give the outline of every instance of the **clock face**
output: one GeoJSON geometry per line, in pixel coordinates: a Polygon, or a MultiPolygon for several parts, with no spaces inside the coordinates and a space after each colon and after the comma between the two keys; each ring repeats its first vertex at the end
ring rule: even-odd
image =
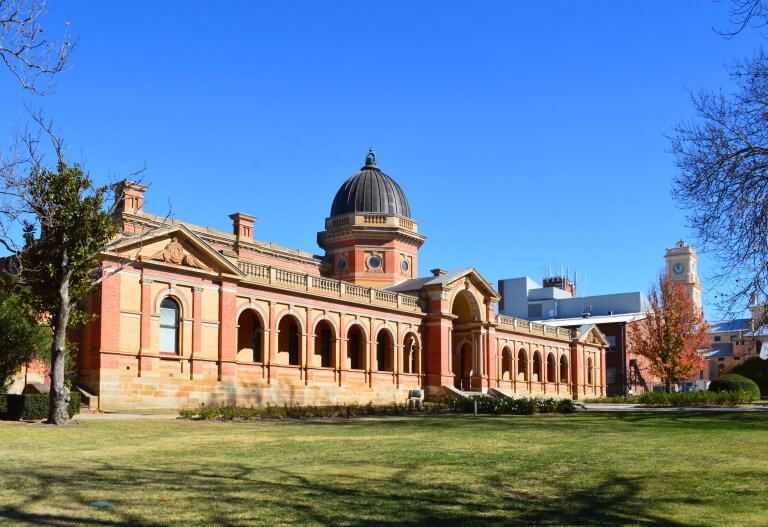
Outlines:
{"type": "Polygon", "coordinates": [[[684,265],[682,263],[678,263],[673,266],[673,272],[678,275],[683,273],[684,269],[684,265]]]}

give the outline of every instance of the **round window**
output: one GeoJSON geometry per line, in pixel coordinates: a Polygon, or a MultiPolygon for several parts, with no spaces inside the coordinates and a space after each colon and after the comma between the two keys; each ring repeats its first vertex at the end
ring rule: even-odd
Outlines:
{"type": "Polygon", "coordinates": [[[401,270],[404,272],[408,272],[409,268],[409,264],[407,260],[405,260],[405,259],[401,261],[401,270]]]}
{"type": "Polygon", "coordinates": [[[374,255],[370,257],[369,256],[368,263],[369,267],[373,269],[377,269],[381,267],[382,263],[381,257],[374,255]]]}
{"type": "Polygon", "coordinates": [[[343,271],[346,270],[347,266],[347,259],[344,257],[340,257],[337,262],[337,266],[339,270],[343,271]]]}

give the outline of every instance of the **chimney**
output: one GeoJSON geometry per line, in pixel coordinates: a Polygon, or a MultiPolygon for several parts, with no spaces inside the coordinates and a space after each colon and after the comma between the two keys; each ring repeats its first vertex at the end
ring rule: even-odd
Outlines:
{"type": "Polygon", "coordinates": [[[114,185],[115,199],[117,204],[116,208],[116,212],[121,213],[136,214],[140,215],[143,214],[143,208],[144,194],[148,187],[135,182],[125,180],[114,185]]]}
{"type": "Polygon", "coordinates": [[[439,268],[435,268],[430,271],[434,277],[436,277],[447,274],[447,272],[445,269],[439,268]]]}
{"type": "Polygon", "coordinates": [[[253,228],[254,224],[257,219],[256,217],[243,213],[239,212],[230,215],[229,217],[233,220],[233,232],[237,237],[238,240],[242,239],[253,240],[253,228]]]}

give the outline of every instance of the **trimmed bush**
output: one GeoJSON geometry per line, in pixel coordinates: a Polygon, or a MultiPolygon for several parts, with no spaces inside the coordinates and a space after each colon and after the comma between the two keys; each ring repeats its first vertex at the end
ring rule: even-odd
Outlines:
{"type": "Polygon", "coordinates": [[[754,393],[755,400],[760,399],[760,389],[754,381],[746,377],[736,374],[731,373],[720,376],[711,382],[708,389],[712,392],[745,391],[744,392],[754,393]]]}
{"type": "MultiPolygon", "coordinates": [[[[477,412],[483,414],[507,414],[530,415],[538,413],[571,413],[576,411],[573,401],[569,399],[539,398],[527,398],[511,399],[503,397],[490,396],[477,398],[477,412]]],[[[448,398],[443,401],[452,411],[464,413],[474,413],[474,400],[466,398],[448,398]]]]}
{"type": "MultiPolygon", "coordinates": [[[[49,410],[49,394],[25,394],[21,395],[13,394],[2,394],[0,397],[0,418],[8,420],[34,420],[47,418],[49,410]]],[[[80,394],[75,392],[70,394],[71,399],[68,408],[68,412],[71,417],[80,412],[80,394]]]]}
{"type": "Polygon", "coordinates": [[[752,380],[757,384],[763,395],[768,395],[768,360],[761,359],[760,357],[751,357],[742,363],[734,367],[730,370],[729,374],[737,374],[752,380]]]}
{"type": "MultiPolygon", "coordinates": [[[[404,405],[378,406],[371,405],[331,406],[278,406],[256,407],[230,406],[212,406],[180,410],[180,417],[186,418],[233,420],[272,419],[304,419],[337,417],[404,415],[412,413],[430,414],[450,412],[461,413],[474,413],[474,400],[465,398],[446,398],[433,402],[423,403],[421,410],[415,411],[410,410],[404,405]]],[[[577,410],[571,399],[541,399],[537,398],[511,399],[499,397],[481,397],[477,399],[479,414],[525,414],[548,413],[571,413],[577,410]]]]}
{"type": "Polygon", "coordinates": [[[676,392],[669,393],[663,392],[647,392],[639,396],[638,401],[641,404],[648,407],[697,407],[720,406],[734,406],[740,404],[747,404],[760,398],[752,392],[740,391],[728,391],[718,392],[710,391],[676,392]]]}
{"type": "Polygon", "coordinates": [[[588,398],[583,400],[583,402],[588,403],[618,403],[633,404],[638,402],[638,396],[633,396],[625,395],[623,396],[611,396],[595,398],[588,398]]]}
{"type": "MultiPolygon", "coordinates": [[[[372,415],[402,415],[408,412],[407,408],[403,405],[382,406],[364,405],[345,406],[337,405],[335,406],[277,406],[255,407],[233,406],[203,406],[193,409],[184,409],[180,411],[180,417],[187,418],[232,420],[270,419],[306,419],[330,417],[348,417],[372,415]]],[[[425,411],[429,411],[429,405],[425,402],[425,411]]]]}

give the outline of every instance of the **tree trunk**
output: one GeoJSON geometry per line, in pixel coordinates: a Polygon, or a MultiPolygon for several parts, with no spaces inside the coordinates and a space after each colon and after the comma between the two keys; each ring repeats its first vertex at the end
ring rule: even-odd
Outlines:
{"type": "Polygon", "coordinates": [[[67,329],[71,311],[71,307],[69,299],[69,283],[71,275],[71,271],[66,271],[62,275],[59,287],[59,309],[53,318],[54,324],[54,332],[51,353],[51,376],[50,405],[47,423],[57,425],[66,424],[69,420],[68,407],[70,399],[70,391],[64,384],[67,329]]]}

